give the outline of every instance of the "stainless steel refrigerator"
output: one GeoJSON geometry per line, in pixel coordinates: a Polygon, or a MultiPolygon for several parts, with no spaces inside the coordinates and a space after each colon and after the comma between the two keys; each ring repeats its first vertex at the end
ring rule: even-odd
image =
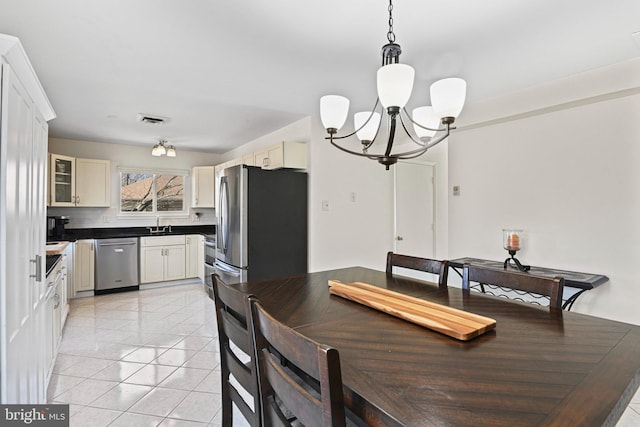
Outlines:
{"type": "Polygon", "coordinates": [[[308,272],[307,249],[307,173],[289,169],[265,170],[257,167],[239,165],[224,170],[220,177],[218,192],[218,203],[216,208],[217,226],[215,271],[225,283],[230,284],[304,273],[308,272]]]}

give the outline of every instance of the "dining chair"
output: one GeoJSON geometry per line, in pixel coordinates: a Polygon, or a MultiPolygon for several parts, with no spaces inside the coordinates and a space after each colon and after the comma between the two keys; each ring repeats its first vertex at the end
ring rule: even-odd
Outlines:
{"type": "Polygon", "coordinates": [[[346,423],[339,352],[335,349],[318,343],[300,334],[274,318],[263,308],[255,297],[250,297],[251,321],[255,339],[255,346],[263,421],[264,426],[280,426],[303,425],[307,427],[344,427],[346,423]]]}
{"type": "Polygon", "coordinates": [[[215,272],[212,276],[213,289],[219,340],[221,366],[222,412],[222,427],[229,427],[233,426],[233,408],[232,403],[236,405],[251,427],[261,426],[261,414],[256,361],[251,328],[248,297],[242,292],[223,282],[215,272]],[[249,404],[243,397],[241,393],[232,382],[231,375],[253,399],[253,405],[249,404]],[[237,349],[241,350],[244,354],[238,353],[237,349]]]}
{"type": "Polygon", "coordinates": [[[447,288],[448,272],[449,268],[448,261],[443,261],[425,258],[416,257],[389,252],[387,253],[386,268],[386,273],[388,276],[392,275],[393,267],[398,267],[422,271],[438,275],[439,276],[438,283],[440,288],[447,288]]]}
{"type": "Polygon", "coordinates": [[[485,285],[492,285],[509,290],[517,290],[539,295],[548,299],[550,309],[561,309],[564,283],[564,279],[560,277],[553,278],[537,276],[526,273],[504,270],[493,269],[465,264],[463,267],[463,275],[462,288],[466,290],[471,290],[471,282],[476,282],[485,285]]]}

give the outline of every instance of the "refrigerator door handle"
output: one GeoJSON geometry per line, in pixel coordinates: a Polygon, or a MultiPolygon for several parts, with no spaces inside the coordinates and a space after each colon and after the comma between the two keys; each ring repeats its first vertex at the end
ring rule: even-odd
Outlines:
{"type": "Polygon", "coordinates": [[[224,176],[220,178],[220,188],[218,188],[218,206],[220,210],[220,214],[218,216],[218,234],[219,238],[216,240],[216,244],[217,248],[224,252],[224,223],[225,218],[224,207],[224,188],[225,178],[224,176]]]}
{"type": "Polygon", "coordinates": [[[222,248],[224,253],[226,254],[228,249],[228,236],[230,224],[229,225],[230,214],[229,191],[229,186],[227,177],[223,176],[221,179],[221,186],[225,186],[222,195],[224,196],[225,202],[222,208],[224,210],[226,210],[226,219],[223,223],[223,244],[222,248]]]}
{"type": "Polygon", "coordinates": [[[215,266],[215,267],[224,272],[234,277],[240,277],[241,275],[240,271],[235,269],[233,269],[216,261],[215,266]]]}

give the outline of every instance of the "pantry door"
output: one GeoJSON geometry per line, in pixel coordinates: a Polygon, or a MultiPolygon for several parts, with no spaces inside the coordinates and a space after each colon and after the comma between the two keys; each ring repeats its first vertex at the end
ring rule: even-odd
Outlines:
{"type": "Polygon", "coordinates": [[[435,257],[435,193],[434,189],[435,177],[435,164],[428,162],[423,162],[416,160],[400,161],[394,166],[395,224],[394,236],[395,240],[394,251],[402,254],[430,258],[435,257]]]}

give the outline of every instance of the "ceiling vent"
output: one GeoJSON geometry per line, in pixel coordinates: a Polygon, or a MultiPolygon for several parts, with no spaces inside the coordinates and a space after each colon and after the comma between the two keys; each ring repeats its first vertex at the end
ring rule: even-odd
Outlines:
{"type": "Polygon", "coordinates": [[[137,119],[139,121],[143,123],[151,124],[155,125],[159,125],[167,123],[169,120],[169,118],[164,117],[145,114],[139,113],[137,119]]]}

